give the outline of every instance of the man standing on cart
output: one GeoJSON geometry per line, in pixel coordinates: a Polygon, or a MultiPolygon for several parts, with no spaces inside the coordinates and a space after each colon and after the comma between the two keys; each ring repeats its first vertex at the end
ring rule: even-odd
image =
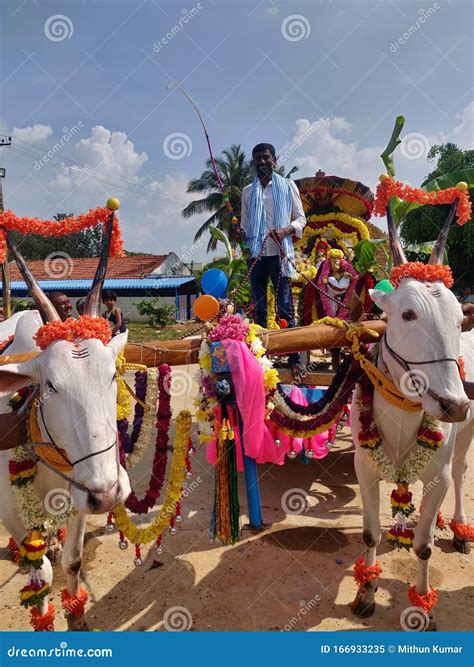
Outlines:
{"type": "MultiPolygon", "coordinates": [[[[276,155],[273,145],[266,143],[259,143],[252,149],[252,161],[257,175],[252,183],[243,188],[240,225],[246,240],[248,265],[251,269],[250,280],[255,323],[263,327],[267,327],[267,286],[269,277],[275,289],[277,310],[280,320],[286,320],[289,327],[295,327],[295,322],[291,291],[290,278],[295,275],[292,235],[301,237],[306,220],[299,192],[294,182],[275,173],[276,155]]],[[[295,376],[301,370],[298,352],[288,356],[289,365],[295,376]]]]}

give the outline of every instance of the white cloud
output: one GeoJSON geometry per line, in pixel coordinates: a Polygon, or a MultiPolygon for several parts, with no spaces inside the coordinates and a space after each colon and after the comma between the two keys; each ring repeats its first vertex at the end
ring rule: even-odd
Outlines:
{"type": "Polygon", "coordinates": [[[36,125],[20,128],[14,127],[12,137],[24,141],[32,143],[40,143],[53,134],[53,128],[49,125],[34,124],[36,125]]]}
{"type": "Polygon", "coordinates": [[[463,110],[463,112],[456,117],[460,122],[453,130],[450,136],[451,140],[461,148],[465,150],[474,148],[474,100],[463,110]]]}

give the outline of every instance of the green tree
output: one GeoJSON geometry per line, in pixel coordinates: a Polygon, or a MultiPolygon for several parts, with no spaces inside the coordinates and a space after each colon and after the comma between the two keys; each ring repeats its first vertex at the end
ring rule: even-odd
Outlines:
{"type": "MultiPolygon", "coordinates": [[[[474,226],[471,219],[463,228],[453,224],[448,236],[447,245],[448,260],[453,272],[456,288],[474,285],[474,226]]],[[[435,240],[449,212],[449,206],[423,206],[408,213],[401,226],[401,235],[406,245],[424,243],[435,240]]],[[[474,150],[463,151],[452,143],[432,146],[427,157],[431,160],[437,158],[437,164],[434,170],[429,173],[423,182],[422,186],[437,178],[448,175],[449,173],[474,168],[474,150]]],[[[470,190],[471,201],[473,198],[474,190],[470,190]]]]}
{"type": "MultiPolygon", "coordinates": [[[[187,192],[205,194],[204,198],[190,202],[182,212],[184,218],[188,218],[196,214],[211,213],[210,217],[203,223],[196,233],[194,240],[198,241],[211,226],[215,226],[225,232],[234,248],[237,244],[234,229],[231,220],[232,215],[240,216],[242,189],[254,178],[254,172],[250,162],[239,145],[233,145],[228,149],[224,150],[221,157],[215,158],[216,165],[226,189],[232,209],[232,214],[227,209],[214,172],[210,158],[206,163],[206,168],[199,178],[191,180],[188,185],[187,192]]],[[[208,251],[216,248],[217,241],[211,237],[208,246],[208,251]]]]}

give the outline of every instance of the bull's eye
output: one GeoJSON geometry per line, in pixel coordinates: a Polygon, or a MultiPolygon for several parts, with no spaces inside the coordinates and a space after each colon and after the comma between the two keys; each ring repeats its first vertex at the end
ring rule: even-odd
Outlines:
{"type": "Polygon", "coordinates": [[[57,393],[57,390],[52,383],[48,380],[47,380],[46,384],[49,390],[50,389],[53,393],[57,393]]]}
{"type": "Polygon", "coordinates": [[[417,315],[416,314],[412,309],[407,309],[409,310],[403,311],[402,316],[403,320],[408,321],[413,321],[417,319],[417,315]]]}

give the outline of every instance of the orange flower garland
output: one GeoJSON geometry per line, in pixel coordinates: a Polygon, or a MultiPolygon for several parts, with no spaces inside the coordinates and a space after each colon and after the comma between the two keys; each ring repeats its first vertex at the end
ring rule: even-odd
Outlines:
{"type": "Polygon", "coordinates": [[[111,339],[111,330],[109,322],[103,318],[94,318],[86,315],[82,315],[77,319],[70,318],[65,321],[56,321],[50,322],[40,327],[34,337],[38,346],[43,350],[56,340],[64,340],[72,342],[78,339],[89,339],[94,338],[99,340],[106,346],[111,339]]]}
{"type": "Polygon", "coordinates": [[[454,519],[450,521],[449,526],[458,540],[469,541],[471,542],[474,541],[474,526],[468,523],[457,523],[454,519]]]}
{"type": "Polygon", "coordinates": [[[462,226],[471,219],[472,209],[468,192],[455,187],[428,192],[419,188],[414,188],[394,180],[390,176],[385,176],[377,186],[376,197],[374,204],[374,214],[380,216],[386,216],[386,209],[391,197],[398,197],[402,200],[423,205],[431,205],[452,204],[456,199],[460,199],[456,213],[457,224],[462,226]]]}
{"type": "Polygon", "coordinates": [[[70,595],[66,587],[61,591],[61,600],[64,611],[66,615],[71,615],[77,618],[82,616],[89,596],[87,591],[81,586],[77,596],[70,595]]]}
{"type": "MultiPolygon", "coordinates": [[[[17,231],[23,234],[37,234],[45,236],[53,236],[57,237],[77,233],[87,228],[107,223],[111,212],[108,208],[100,207],[81,215],[64,219],[59,222],[55,222],[33,218],[16,216],[10,209],[0,213],[0,263],[5,261],[6,253],[6,231],[17,231]]],[[[111,257],[119,257],[124,255],[123,244],[118,220],[115,214],[114,218],[110,250],[111,257]]]]}
{"type": "Polygon", "coordinates": [[[420,281],[429,282],[442,281],[448,289],[452,286],[453,282],[452,272],[449,266],[445,265],[426,265],[421,262],[410,262],[393,268],[390,273],[390,282],[397,288],[400,281],[406,278],[414,278],[420,281]]]}
{"type": "Polygon", "coordinates": [[[382,572],[382,569],[378,561],[376,562],[374,566],[366,566],[364,556],[360,556],[357,560],[354,565],[354,577],[357,584],[361,587],[365,587],[367,583],[378,578],[382,572]]]}
{"type": "Polygon", "coordinates": [[[410,603],[413,607],[417,607],[422,608],[425,612],[429,613],[438,602],[438,593],[435,589],[431,588],[426,595],[421,595],[417,593],[415,585],[412,585],[409,589],[408,594],[408,598],[410,603]]]}
{"type": "Polygon", "coordinates": [[[30,620],[32,625],[35,632],[44,631],[54,631],[55,609],[55,604],[49,603],[47,612],[43,615],[40,614],[35,607],[32,607],[30,611],[30,620]]]}

